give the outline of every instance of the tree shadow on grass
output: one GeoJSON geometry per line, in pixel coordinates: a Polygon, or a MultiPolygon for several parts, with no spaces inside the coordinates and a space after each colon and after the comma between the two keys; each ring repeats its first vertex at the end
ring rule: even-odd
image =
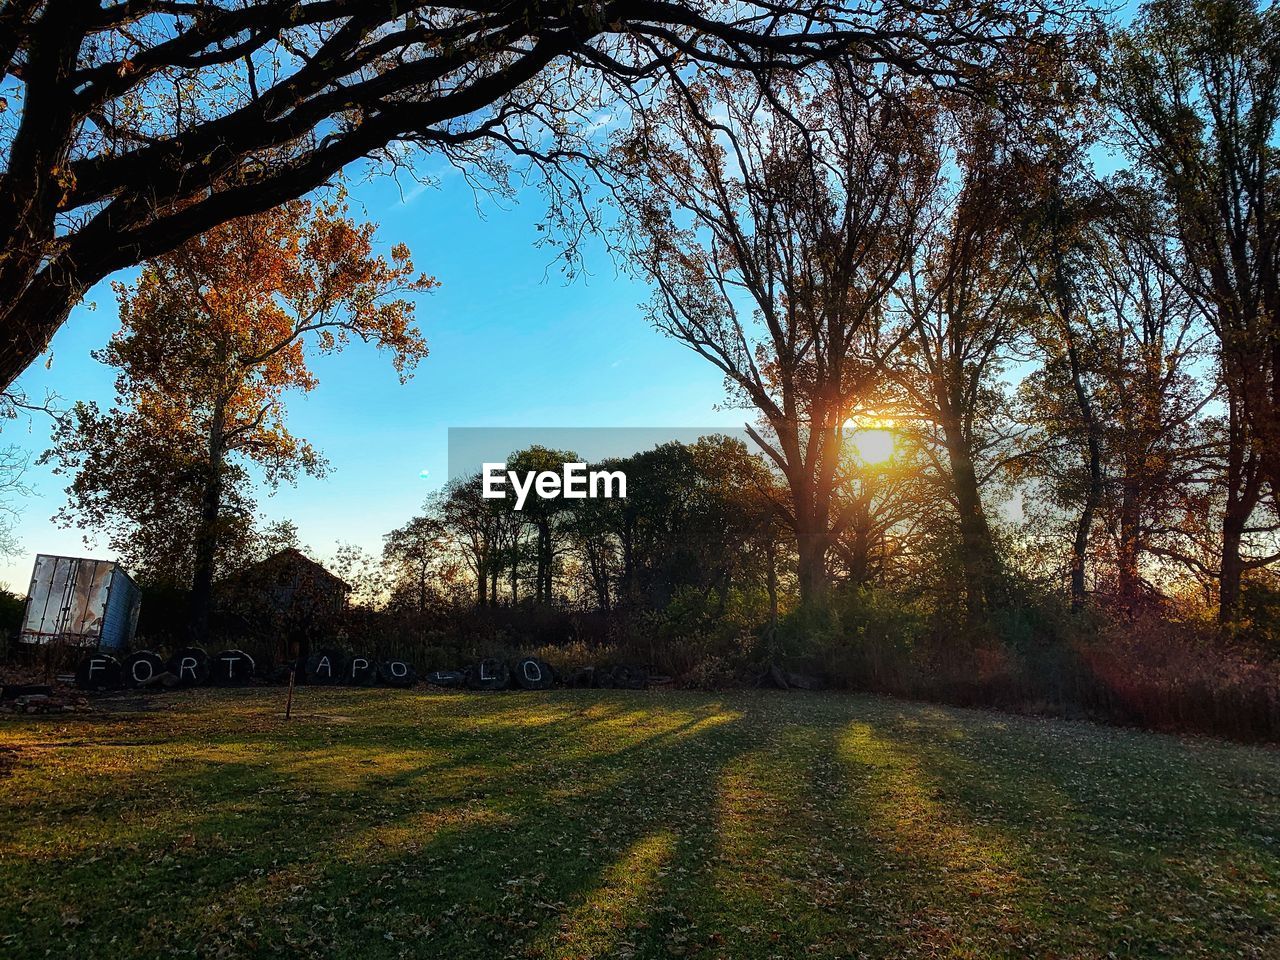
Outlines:
{"type": "MultiPolygon", "coordinates": [[[[538,776],[536,765],[524,769],[531,779],[521,788],[470,801],[471,815],[416,842],[388,844],[356,836],[323,864],[307,864],[305,883],[297,876],[277,876],[251,896],[261,904],[251,912],[259,931],[275,924],[276,945],[316,949],[320,943],[331,956],[493,956],[512,951],[550,957],[583,939],[571,916],[596,896],[618,905],[631,897],[617,892],[621,883],[637,883],[636,864],[651,864],[660,871],[669,824],[709,820],[705,773],[737,749],[732,720],[688,717],[668,729],[652,733],[624,749],[584,753],[579,759],[559,761],[554,778],[538,776]],[[337,905],[299,931],[296,922],[278,923],[282,907],[291,913],[299,900],[337,905]]],[[[585,938],[612,943],[613,923],[585,938]]],[[[631,914],[618,912],[620,924],[631,914]]]]}
{"type": "MultiPolygon", "coordinates": [[[[190,948],[198,954],[251,955],[262,949],[298,950],[336,956],[400,956],[408,949],[433,955],[490,956],[496,939],[530,937],[559,913],[540,905],[584,897],[605,878],[610,860],[642,840],[656,819],[678,818],[688,803],[666,803],[663,797],[693,783],[732,746],[721,729],[733,722],[730,714],[699,710],[643,726],[633,722],[595,747],[590,728],[621,712],[611,703],[586,722],[568,702],[562,719],[531,725],[495,723],[474,745],[424,764],[405,765],[373,784],[365,774],[329,779],[287,752],[311,748],[349,759],[389,745],[394,753],[404,749],[404,736],[370,737],[366,731],[265,734],[239,745],[263,751],[260,762],[227,759],[171,764],[162,773],[163,792],[133,796],[132,807],[147,814],[121,836],[119,821],[88,842],[102,855],[31,858],[8,882],[34,890],[103,891],[128,904],[153,904],[137,912],[104,902],[83,902],[71,918],[51,900],[32,905],[16,938],[7,942],[13,956],[42,955],[51,944],[96,941],[95,956],[125,956],[190,948]],[[509,753],[521,757],[493,771],[477,761],[509,753]]],[[[111,816],[125,800],[108,792],[98,813],[111,816]]],[[[215,754],[239,742],[228,732],[211,747],[215,754]]],[[[487,709],[515,711],[519,704],[495,703],[487,709]]],[[[74,836],[84,825],[64,824],[74,836]]]]}
{"type": "MultiPolygon", "coordinates": [[[[959,824],[1002,850],[1001,862],[1022,880],[1008,895],[1020,942],[1007,947],[1073,955],[1263,956],[1276,949],[1277,902],[1266,894],[1280,879],[1274,790],[1280,782],[1280,758],[1276,754],[1099,727],[1004,717],[980,712],[919,708],[880,718],[875,731],[881,750],[925,792],[935,822],[959,824]],[[1254,784],[1247,797],[1231,787],[1243,781],[1254,784]],[[1270,790],[1271,810],[1258,809],[1270,790]]],[[[993,943],[1008,942],[998,931],[993,943]]]]}
{"type": "Polygon", "coordinates": [[[588,692],[526,697],[351,696],[318,692],[310,702],[351,722],[315,718],[288,726],[255,713],[234,728],[194,714],[160,766],[112,746],[101,754],[126,761],[71,800],[51,793],[50,819],[27,802],[14,823],[26,838],[0,848],[31,852],[26,863],[4,863],[0,916],[25,924],[18,937],[0,941],[0,954],[123,957],[188,951],[198,956],[487,957],[1028,956],[1171,952],[1204,956],[1272,946],[1241,905],[1191,883],[1191,867],[1274,866],[1275,755],[1223,751],[1135,734],[861,698],[741,694],[715,700],[588,692]],[[1173,926],[1170,916],[1209,916],[1226,934],[1173,926]],[[1179,823],[1186,803],[1210,812],[1179,823]],[[1191,768],[1209,749],[1209,776],[1191,768]],[[1153,891],[1142,870],[1164,879],[1153,891]]]}

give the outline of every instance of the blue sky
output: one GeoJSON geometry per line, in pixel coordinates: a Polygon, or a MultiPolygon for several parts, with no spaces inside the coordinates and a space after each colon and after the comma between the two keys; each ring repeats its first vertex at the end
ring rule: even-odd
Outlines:
{"type": "MultiPolygon", "coordinates": [[[[418,267],[438,277],[443,287],[419,299],[418,318],[432,351],[408,385],[399,385],[388,358],[357,342],[340,355],[315,360],[320,387],[290,400],[290,426],[324,452],[333,469],[323,480],[305,478],[260,501],[268,519],[294,519],[304,542],[323,558],[340,539],[377,551],[383,534],[415,514],[426,494],[447,478],[447,432],[450,427],[742,426],[746,411],[714,409],[723,400],[722,380],[710,365],[648,325],[638,305],[648,297],[644,286],[620,274],[599,243],[587,250],[589,274],[566,284],[552,263],[552,251],[535,247],[543,200],[530,191],[516,205],[479,201],[459,176],[451,175],[426,190],[381,178],[351,186],[352,210],[380,224],[378,238],[384,249],[401,240],[409,244],[418,267]]],[[[111,403],[113,372],[89,357],[117,328],[115,302],[104,282],[75,310],[52,344],[51,365],[31,368],[19,383],[34,398],[53,390],[66,404],[79,399],[111,403]]],[[[0,582],[25,593],[35,552],[111,557],[104,544],[86,548],[81,531],[60,529],[50,519],[64,500],[65,480],[34,464],[25,478],[31,488],[17,532],[23,552],[0,560],[0,582]]],[[[50,427],[47,417],[4,424],[2,442],[19,444],[35,458],[48,446],[50,427]]]]}

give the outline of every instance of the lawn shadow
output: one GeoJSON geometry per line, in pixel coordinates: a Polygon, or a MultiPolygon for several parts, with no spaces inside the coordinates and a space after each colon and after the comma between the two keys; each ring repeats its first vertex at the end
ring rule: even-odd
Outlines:
{"type": "Polygon", "coordinates": [[[921,707],[886,717],[876,729],[882,741],[907,764],[946,820],[965,824],[1004,848],[1003,862],[1023,880],[1010,900],[1037,951],[1104,956],[1111,952],[1216,956],[1248,951],[1262,939],[1276,945],[1280,908],[1273,895],[1280,878],[1280,756],[1273,751],[1166,737],[1080,723],[1054,722],[957,709],[921,707]]]}
{"type": "MultiPolygon", "coordinates": [[[[299,950],[332,956],[401,956],[407,948],[425,955],[489,956],[497,940],[544,941],[552,953],[566,931],[574,942],[573,906],[635,874],[627,862],[657,862],[643,847],[658,823],[691,815],[688,792],[732,746],[733,713],[713,706],[646,717],[642,699],[615,694],[601,703],[473,700],[460,711],[433,701],[435,741],[459,740],[457,749],[420,748],[433,754],[427,762],[414,762],[414,739],[401,728],[307,726],[180,737],[160,767],[163,792],[136,789],[152,772],[151,762],[132,757],[147,775],[118,771],[97,779],[94,800],[59,824],[68,846],[51,845],[6,877],[27,889],[102,890],[132,904],[154,899],[168,884],[183,883],[185,894],[158,913],[124,911],[109,903],[86,903],[70,917],[71,929],[112,929],[119,939],[102,957],[187,948],[201,954],[251,954],[263,949],[299,950]],[[382,754],[373,773],[360,761],[382,754]],[[523,709],[535,723],[513,722],[523,709]]],[[[25,915],[13,955],[42,954],[68,924],[68,915],[48,902],[25,915]]],[[[612,924],[589,937],[602,944],[612,924]]]]}

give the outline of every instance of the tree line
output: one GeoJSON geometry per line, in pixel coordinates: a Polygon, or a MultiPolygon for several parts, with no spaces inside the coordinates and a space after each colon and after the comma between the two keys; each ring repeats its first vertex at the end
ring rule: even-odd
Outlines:
{"type": "MultiPolygon", "coordinates": [[[[760,455],[722,438],[640,452],[627,459],[627,501],[533,502],[519,517],[479,497],[477,479],[454,484],[385,541],[396,601],[424,610],[435,601],[659,610],[691,590],[718,608],[753,593],[769,625],[787,611],[823,609],[847,589],[882,588],[925,598],[977,628],[1022,602],[1028,583],[1063,594],[1078,613],[1100,599],[1125,616],[1190,598],[1226,625],[1246,621],[1273,588],[1280,464],[1280,289],[1274,146],[1280,102],[1280,19],[1252,0],[1155,0],[1123,27],[1065,7],[735,7],[732,14],[674,3],[490,10],[410,4],[86,5],[92,16],[55,19],[57,3],[6,7],[1,50],[24,98],[3,116],[9,161],[0,183],[13,251],[0,264],[9,408],[27,403],[11,379],[38,354],[87,284],[128,263],[143,262],[138,280],[117,286],[123,328],[99,357],[118,371],[116,406],[79,405],[61,421],[49,459],[72,480],[65,521],[103,532],[126,560],[190,586],[192,634],[207,635],[213,581],[254,549],[255,487],[326,469],[320,453],[287,429],[285,397],[316,385],[307,358],[359,339],[385,350],[403,378],[427,352],[413,318],[416,298],[434,286],[401,245],[381,257],[341,197],[295,200],[360,155],[409,171],[416,150],[436,150],[493,190],[507,191],[513,162],[539,175],[551,198],[547,236],[572,269],[582,237],[595,230],[653,291],[646,317],[719,371],[760,455]],[[876,430],[892,439],[892,456],[870,456],[857,439],[876,430]],[[614,132],[599,133],[596,116],[608,104],[627,116],[614,132]]],[[[520,470],[562,464],[570,452],[531,448],[513,456],[520,470]]]]}
{"type": "MultiPolygon", "coordinates": [[[[443,600],[482,607],[525,602],[610,611],[620,607],[662,609],[684,588],[716,596],[723,606],[731,590],[764,585],[775,617],[784,563],[781,528],[773,506],[776,481],[764,463],[741,440],[711,435],[691,444],[673,442],[595,465],[627,476],[627,498],[546,499],[531,497],[519,511],[510,499],[484,498],[480,474],[455,480],[426,504],[426,512],[385,536],[383,558],[391,568],[392,600],[422,611],[443,600]]],[[[575,453],[533,446],[513,454],[507,463],[511,470],[555,470],[580,461],[575,453]]]]}
{"type": "MultiPolygon", "coordinates": [[[[906,69],[836,58],[785,76],[765,94],[740,72],[707,72],[638,104],[633,123],[613,138],[604,168],[620,201],[616,242],[655,293],[646,310],[655,327],[691,348],[724,375],[730,402],[744,409],[771,480],[740,481],[765,495],[786,538],[787,569],[800,605],[821,605],[836,584],[942,584],[954,570],[961,605],[974,623],[1011,602],[1011,582],[1026,575],[1065,591],[1076,610],[1101,597],[1123,612],[1190,597],[1228,624],[1243,619],[1246,588],[1263,598],[1273,593],[1277,540],[1277,266],[1274,149],[1280,100],[1280,20],[1273,9],[1233,2],[1154,2],[1086,57],[1064,60],[1026,49],[1018,68],[1059,93],[1008,105],[935,85],[906,69]],[[860,462],[848,439],[860,424],[888,426],[900,447],[893,464],[860,462]]],[[[481,605],[497,594],[499,566],[513,573],[508,596],[518,595],[519,537],[509,531],[465,540],[481,605]]],[[[622,556],[619,595],[634,596],[630,533],[613,528],[608,556],[575,540],[599,607],[614,602],[600,573],[622,556]]],[[[538,518],[534,600],[551,600],[552,518],[538,518]]],[[[432,506],[446,530],[465,487],[432,506]]]]}

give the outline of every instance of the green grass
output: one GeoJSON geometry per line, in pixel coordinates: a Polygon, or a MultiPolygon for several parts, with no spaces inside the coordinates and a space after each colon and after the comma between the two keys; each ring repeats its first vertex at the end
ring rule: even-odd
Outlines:
{"type": "Polygon", "coordinates": [[[0,957],[314,956],[351,958],[654,957],[1280,957],[1280,755],[1273,750],[851,696],[596,692],[439,696],[400,691],[303,689],[294,721],[283,722],[281,690],[203,691],[158,697],[154,710],[0,721],[0,957]]]}

